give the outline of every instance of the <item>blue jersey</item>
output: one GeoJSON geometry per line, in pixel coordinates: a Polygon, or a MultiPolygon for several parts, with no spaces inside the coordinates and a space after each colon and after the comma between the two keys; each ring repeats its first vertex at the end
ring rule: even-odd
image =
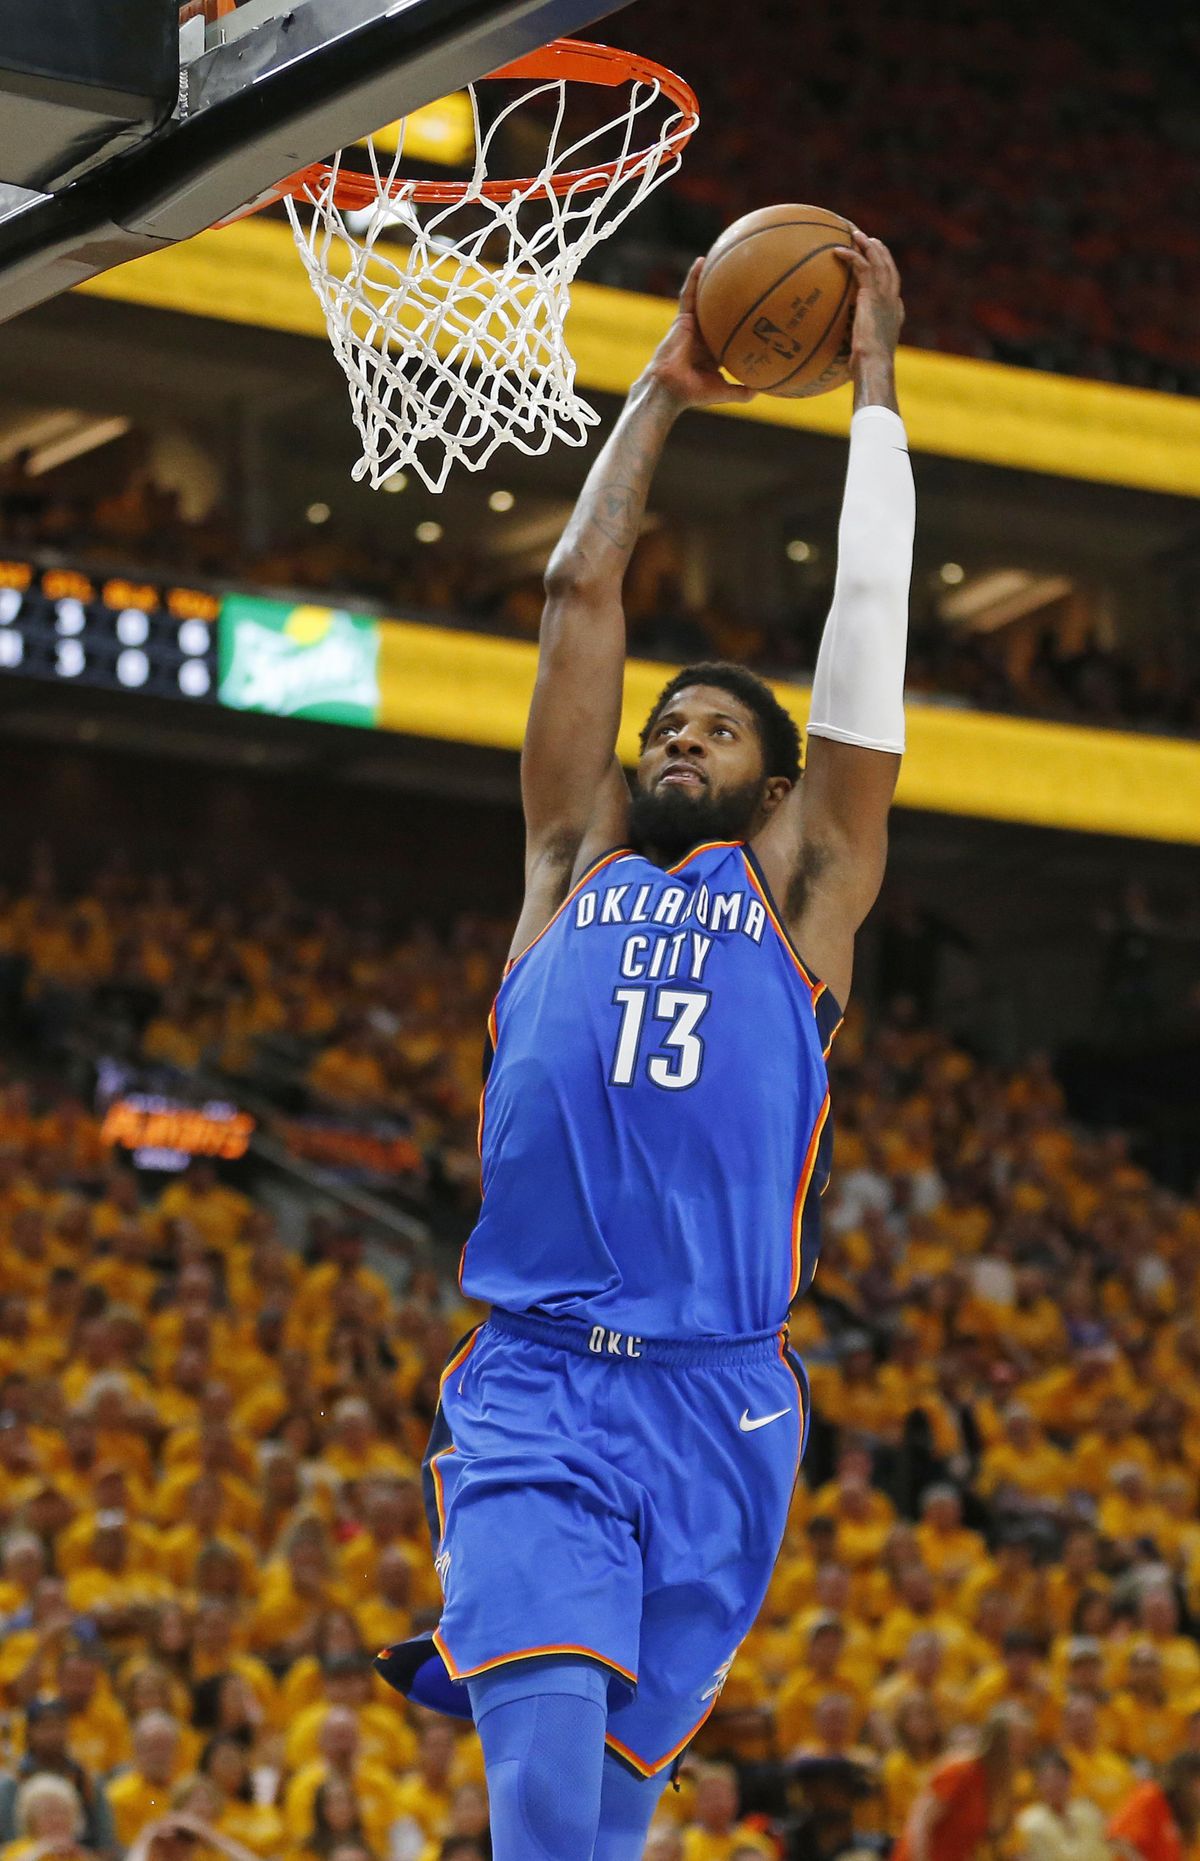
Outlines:
{"type": "Polygon", "coordinates": [[[629,850],[609,854],[586,874],[536,941],[508,967],[489,1025],[491,1055],[481,1111],[482,1212],[463,1257],[462,1286],[470,1296],[510,1310],[564,1317],[647,1338],[747,1336],[779,1327],[816,1268],[820,1194],[828,1177],[832,1142],[826,1060],[841,1010],[790,945],[752,852],[739,841],[701,846],[668,871],[629,850]]]}

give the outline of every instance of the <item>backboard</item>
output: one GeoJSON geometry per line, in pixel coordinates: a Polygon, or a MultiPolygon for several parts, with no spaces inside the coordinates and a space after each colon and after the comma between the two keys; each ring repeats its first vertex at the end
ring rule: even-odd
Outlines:
{"type": "MultiPolygon", "coordinates": [[[[56,191],[41,193],[15,184],[0,171],[0,323],[130,259],[187,239],[231,215],[280,179],[556,38],[572,34],[615,8],[615,0],[290,0],[249,0],[212,24],[193,18],[182,28],[179,99],[166,121],[56,191]]],[[[0,60],[4,50],[4,16],[0,12],[0,60]]],[[[110,15],[102,0],[91,0],[99,14],[110,15]]]]}

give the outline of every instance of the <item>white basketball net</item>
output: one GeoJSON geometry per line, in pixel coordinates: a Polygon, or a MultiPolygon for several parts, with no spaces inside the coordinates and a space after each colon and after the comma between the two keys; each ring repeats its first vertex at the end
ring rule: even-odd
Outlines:
{"type": "Polygon", "coordinates": [[[658,83],[631,80],[624,114],[560,148],[569,78],[533,81],[482,136],[475,88],[470,88],[478,151],[474,171],[461,200],[434,208],[415,200],[399,173],[404,141],[386,166],[369,143],[375,203],[361,212],[339,208],[335,201],[340,155],[319,188],[286,204],[297,246],[325,316],[332,345],[349,383],[353,415],[364,448],[352,476],[377,488],[399,471],[413,469],[431,490],[440,492],[453,463],[478,472],[504,442],[536,456],[558,438],[580,446],[600,416],[575,392],[575,366],[563,335],[571,284],[586,253],[615,230],[659,183],[675,172],[696,119],[668,99],[658,83]],[[543,168],[511,198],[493,201],[483,194],[491,145],[513,112],[548,94],[556,101],[543,168]],[[620,155],[611,178],[591,192],[577,184],[560,197],[549,184],[555,176],[585,171],[601,140],[620,127],[620,155]]]}

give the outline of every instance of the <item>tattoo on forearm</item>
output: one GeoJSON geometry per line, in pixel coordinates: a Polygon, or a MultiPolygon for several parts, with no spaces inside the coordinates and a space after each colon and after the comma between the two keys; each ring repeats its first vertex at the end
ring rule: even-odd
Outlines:
{"type": "Polygon", "coordinates": [[[639,536],[648,490],[664,443],[677,409],[634,395],[589,476],[558,550],[567,558],[574,552],[588,562],[594,571],[621,575],[639,536]],[[608,551],[616,551],[617,561],[608,560],[608,551]]]}
{"type": "Polygon", "coordinates": [[[600,494],[598,509],[591,515],[589,527],[597,528],[615,547],[622,549],[632,548],[637,539],[639,524],[637,513],[638,498],[633,489],[626,485],[604,487],[600,494]]]}

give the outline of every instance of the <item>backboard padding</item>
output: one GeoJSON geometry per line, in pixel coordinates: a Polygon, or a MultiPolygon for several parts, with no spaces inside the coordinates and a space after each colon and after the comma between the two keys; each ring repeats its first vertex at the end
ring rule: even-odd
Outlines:
{"type": "Polygon", "coordinates": [[[206,52],[185,69],[184,113],[130,152],[58,193],[0,217],[0,322],[116,265],[192,236],[237,211],[274,182],[554,38],[571,35],[613,9],[613,0],[297,0],[291,9],[206,52]]]}
{"type": "Polygon", "coordinates": [[[109,8],[92,0],[5,0],[0,11],[0,182],[38,189],[54,189],[138,143],[169,118],[179,99],[177,0],[123,0],[117,23],[109,8]]]}

